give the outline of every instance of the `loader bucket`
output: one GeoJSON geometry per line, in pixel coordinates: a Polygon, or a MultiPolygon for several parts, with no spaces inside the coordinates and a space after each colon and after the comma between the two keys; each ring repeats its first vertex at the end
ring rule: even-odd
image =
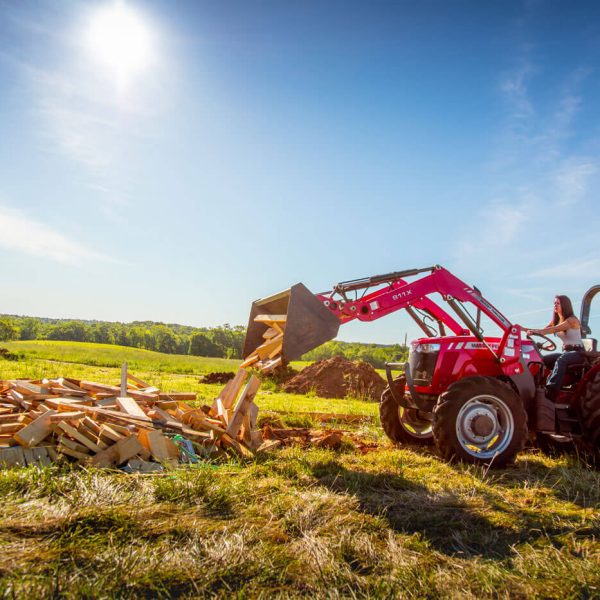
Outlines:
{"type": "Polygon", "coordinates": [[[242,356],[247,357],[260,345],[264,342],[263,335],[268,328],[267,324],[253,320],[259,315],[287,315],[281,356],[284,364],[299,358],[305,353],[334,338],[338,332],[340,323],[337,317],[326,308],[321,301],[302,284],[298,283],[289,289],[269,297],[255,301],[252,305],[242,356]]]}

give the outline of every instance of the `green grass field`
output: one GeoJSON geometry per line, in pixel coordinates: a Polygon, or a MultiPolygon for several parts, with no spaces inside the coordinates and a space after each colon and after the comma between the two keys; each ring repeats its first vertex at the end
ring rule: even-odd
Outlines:
{"type": "MultiPolygon", "coordinates": [[[[264,415],[273,410],[288,424],[301,423],[306,412],[361,414],[371,418],[351,431],[379,443],[377,449],[364,455],[348,444],[340,452],[292,447],[278,450],[244,463],[236,459],[181,468],[165,474],[140,476],[61,465],[40,469],[0,470],[0,596],[11,598],[266,597],[437,598],[599,598],[600,590],[600,475],[571,457],[548,458],[533,450],[523,453],[512,468],[495,471],[443,462],[427,449],[392,447],[379,430],[375,404],[354,399],[334,400],[280,393],[270,384],[264,386],[257,401],[264,415]]],[[[198,384],[198,375],[207,371],[236,369],[237,361],[167,356],[139,350],[91,345],[30,342],[2,344],[27,356],[20,362],[0,361],[0,378],[64,375],[117,383],[121,361],[127,360],[133,373],[167,389],[196,392],[210,400],[220,387],[198,384]]]]}

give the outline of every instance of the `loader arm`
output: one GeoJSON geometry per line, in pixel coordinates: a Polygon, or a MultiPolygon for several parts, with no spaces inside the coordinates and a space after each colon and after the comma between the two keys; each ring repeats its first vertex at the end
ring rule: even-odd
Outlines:
{"type": "Polygon", "coordinates": [[[470,286],[439,265],[431,267],[401,271],[338,283],[331,291],[312,295],[301,283],[294,286],[290,290],[262,300],[256,301],[253,305],[244,351],[244,356],[254,349],[265,328],[254,321],[256,314],[268,312],[288,314],[282,355],[284,362],[298,358],[304,353],[336,336],[339,325],[357,319],[361,321],[373,321],[405,308],[429,338],[433,332],[426,319],[437,323],[440,335],[445,335],[446,326],[454,335],[467,335],[471,333],[492,353],[498,362],[512,364],[519,360],[521,331],[519,325],[514,325],[474,288],[470,286]],[[503,337],[497,350],[492,350],[484,338],[479,323],[480,312],[484,314],[502,330],[503,337]],[[458,318],[453,317],[429,296],[438,293],[458,318]],[[465,303],[475,307],[478,317],[474,319],[466,309],[465,303]],[[409,283],[406,278],[419,277],[409,283]]]}

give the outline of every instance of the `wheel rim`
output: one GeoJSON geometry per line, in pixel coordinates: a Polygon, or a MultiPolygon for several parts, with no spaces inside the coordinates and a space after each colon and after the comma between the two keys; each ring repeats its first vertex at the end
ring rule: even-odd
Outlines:
{"type": "Polygon", "coordinates": [[[514,432],[514,422],[512,414],[506,403],[496,396],[484,394],[473,397],[462,406],[457,416],[456,423],[456,432],[458,440],[463,449],[471,455],[481,459],[489,459],[503,452],[511,442],[514,432]]]}
{"type": "Polygon", "coordinates": [[[433,436],[432,421],[427,419],[421,418],[418,410],[411,409],[407,409],[403,407],[398,407],[398,415],[401,426],[407,433],[413,437],[421,439],[425,438],[429,438],[433,436]]]}

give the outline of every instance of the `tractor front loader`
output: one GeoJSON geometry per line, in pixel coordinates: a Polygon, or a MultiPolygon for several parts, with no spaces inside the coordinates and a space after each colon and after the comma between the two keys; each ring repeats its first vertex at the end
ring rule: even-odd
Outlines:
{"type": "Polygon", "coordinates": [[[398,443],[435,444],[443,457],[501,467],[514,459],[529,437],[536,437],[541,448],[554,448],[566,443],[577,444],[588,452],[597,454],[600,449],[600,362],[596,360],[596,341],[590,338],[589,312],[592,299],[600,290],[600,285],[589,289],[582,303],[581,323],[586,349],[581,364],[570,367],[561,392],[554,402],[546,398],[544,386],[547,375],[540,352],[557,348],[552,340],[544,336],[528,337],[520,325],[512,323],[474,288],[468,285],[439,265],[402,271],[339,283],[329,292],[314,294],[300,283],[288,290],[253,303],[244,348],[244,356],[250,355],[262,341],[267,329],[268,315],[279,315],[286,327],[282,331],[281,362],[285,364],[336,336],[340,325],[352,320],[372,321],[404,308],[423,333],[423,337],[411,342],[408,363],[390,363],[386,366],[388,385],[380,401],[381,423],[388,437],[398,443]],[[483,319],[500,333],[494,336],[484,335],[483,319]]]}

